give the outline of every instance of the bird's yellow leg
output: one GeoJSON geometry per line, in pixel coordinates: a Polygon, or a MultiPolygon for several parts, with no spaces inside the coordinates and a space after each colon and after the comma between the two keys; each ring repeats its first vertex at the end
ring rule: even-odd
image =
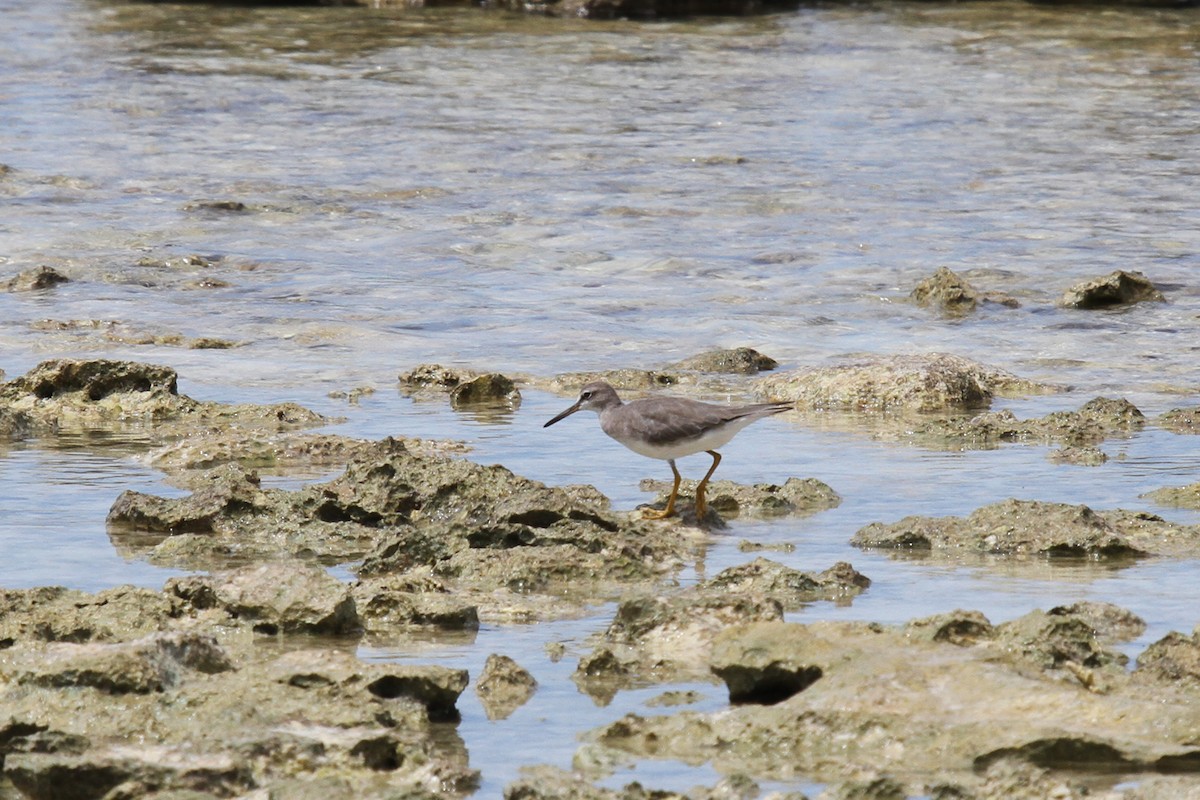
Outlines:
{"type": "Polygon", "coordinates": [[[674,460],[668,460],[674,476],[673,487],[669,496],[665,509],[655,511],[649,510],[643,511],[642,518],[649,519],[662,519],[667,518],[673,515],[675,503],[681,481],[681,476],[676,467],[674,460]]]}
{"type": "Polygon", "coordinates": [[[712,450],[705,451],[713,457],[713,462],[710,468],[698,485],[696,491],[696,513],[698,518],[704,517],[707,510],[707,506],[705,496],[705,491],[709,480],[717,468],[721,460],[720,454],[712,450]]]}

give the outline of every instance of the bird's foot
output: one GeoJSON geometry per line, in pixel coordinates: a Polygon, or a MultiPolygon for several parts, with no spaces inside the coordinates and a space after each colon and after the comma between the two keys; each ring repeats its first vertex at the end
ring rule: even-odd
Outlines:
{"type": "Polygon", "coordinates": [[[642,518],[649,520],[659,520],[668,518],[674,515],[674,509],[669,506],[667,508],[661,509],[642,509],[642,518]]]}

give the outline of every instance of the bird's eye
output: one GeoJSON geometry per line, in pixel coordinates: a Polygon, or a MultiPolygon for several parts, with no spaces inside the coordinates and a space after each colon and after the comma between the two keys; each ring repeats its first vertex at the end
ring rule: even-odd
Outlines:
{"type": "Polygon", "coordinates": [[[592,392],[590,391],[585,391],[581,393],[580,398],[583,400],[588,400],[592,396],[592,392]]]}

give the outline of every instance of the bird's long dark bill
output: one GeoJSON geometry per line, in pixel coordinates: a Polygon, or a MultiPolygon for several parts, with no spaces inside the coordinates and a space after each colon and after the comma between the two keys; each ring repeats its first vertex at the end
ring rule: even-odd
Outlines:
{"type": "Polygon", "coordinates": [[[548,427],[558,422],[574,413],[580,409],[580,404],[577,402],[544,424],[544,427],[548,427]]]}

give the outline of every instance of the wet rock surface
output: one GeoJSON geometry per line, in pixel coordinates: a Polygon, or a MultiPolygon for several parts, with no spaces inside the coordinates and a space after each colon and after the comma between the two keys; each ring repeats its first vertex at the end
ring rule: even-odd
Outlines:
{"type": "Polygon", "coordinates": [[[1155,419],[1155,423],[1159,426],[1175,433],[1184,434],[1191,434],[1200,433],[1200,408],[1196,407],[1189,408],[1177,408],[1169,410],[1155,419]]]}
{"type": "Polygon", "coordinates": [[[26,374],[0,385],[0,426],[8,423],[0,432],[15,435],[34,433],[49,434],[90,428],[137,427],[151,440],[168,440],[201,427],[226,427],[235,425],[252,430],[288,431],[319,426],[330,421],[296,404],[284,403],[271,406],[234,405],[197,401],[178,393],[176,372],[168,367],[126,361],[58,359],[41,363],[26,374]]]}
{"type": "Polygon", "coordinates": [[[1007,371],[979,364],[963,357],[946,354],[876,357],[831,367],[781,373],[762,378],[755,384],[760,393],[775,399],[795,402],[799,408],[817,410],[825,409],[882,412],[890,411],[923,412],[987,407],[995,396],[1015,396],[1053,391],[1053,387],[1022,379],[1007,371]]]}
{"type": "Polygon", "coordinates": [[[1118,270],[1107,275],[1084,282],[1068,289],[1059,300],[1059,305],[1066,308],[1085,309],[1094,309],[1128,305],[1148,301],[1165,301],[1164,295],[1141,273],[1118,270]]]}
{"type": "Polygon", "coordinates": [[[895,523],[872,523],[854,534],[850,543],[861,548],[880,548],[927,552],[931,555],[952,557],[966,553],[997,555],[1053,557],[1081,557],[1126,560],[1150,555],[1194,556],[1200,552],[1200,528],[1171,523],[1155,515],[1121,510],[1095,511],[1087,506],[1012,499],[982,507],[966,517],[933,517],[909,516],[895,523]]]}
{"type": "Polygon", "coordinates": [[[1145,493],[1139,496],[1150,500],[1159,505],[1164,506],[1195,509],[1200,508],[1200,483],[1194,483],[1183,486],[1175,487],[1165,487],[1145,493]]]}
{"type": "Polygon", "coordinates": [[[707,679],[710,654],[715,640],[729,627],[750,622],[783,620],[783,613],[817,601],[847,602],[870,586],[870,580],[842,562],[821,573],[805,573],[759,557],[750,563],[723,571],[706,582],[675,594],[637,597],[623,601],[594,651],[580,661],[575,674],[576,683],[599,701],[624,688],[685,679],[707,679]]]}
{"type": "Polygon", "coordinates": [[[544,381],[536,381],[536,385],[554,393],[568,395],[577,395],[581,386],[594,381],[605,381],[621,392],[645,392],[694,383],[695,377],[684,371],[624,369],[616,369],[593,372],[578,372],[562,373],[544,381]]]}
{"type": "Polygon", "coordinates": [[[990,303],[1014,309],[1020,305],[1017,300],[1007,295],[980,292],[963,277],[944,266],[938,268],[933,275],[921,281],[910,294],[911,299],[920,305],[933,307],[949,315],[960,316],[973,312],[981,305],[990,303]]]}
{"type": "MultiPolygon", "coordinates": [[[[686,682],[711,684],[721,705],[691,688],[646,717],[632,713],[595,732],[575,758],[576,774],[534,767],[506,789],[505,797],[676,797],[638,784],[607,790],[594,784],[614,765],[661,757],[712,763],[724,779],[686,794],[691,799],[759,796],[757,781],[803,778],[825,784],[824,797],[1082,797],[1085,789],[1062,775],[1156,775],[1142,784],[1171,798],[1179,775],[1200,771],[1194,732],[1200,729],[1200,634],[1171,633],[1144,649],[1130,672],[1125,647],[1146,625],[1125,608],[1078,602],[995,624],[975,610],[933,614],[894,628],[872,623],[802,624],[785,621],[814,603],[850,603],[872,583],[847,563],[808,573],[759,557],[682,588],[675,585],[680,567],[696,559],[709,534],[676,521],[652,522],[615,511],[593,487],[548,487],[503,469],[451,457],[456,446],[416,440],[369,442],[301,431],[324,420],[296,406],[238,407],[199,403],[178,394],[172,369],[128,362],[49,362],[0,387],[0,419],[11,435],[140,425],[151,462],[192,493],[178,498],[126,491],[111,505],[109,534],[120,554],[199,573],[172,578],[161,591],[124,587],[93,594],[52,587],[0,592],[0,754],[6,780],[26,797],[60,798],[64,786],[86,786],[114,798],[193,792],[216,798],[265,792],[290,797],[466,796],[479,781],[452,727],[468,677],[464,671],[414,663],[365,662],[353,655],[358,644],[434,636],[471,639],[480,625],[558,619],[604,599],[617,603],[613,619],[578,663],[573,680],[598,705],[631,688],[686,682]],[[338,476],[295,490],[267,488],[258,472],[341,469],[338,476]],[[349,583],[329,576],[328,565],[351,565],[359,577],[349,583]]],[[[1050,558],[1103,560],[1119,567],[1149,556],[1196,556],[1200,530],[1145,513],[1010,499],[959,517],[912,517],[859,530],[854,545],[960,560],[965,552],[1014,564],[1050,558]]],[[[1126,401],[1098,398],[1079,410],[1023,422],[988,413],[961,434],[963,440],[1054,442],[1081,448],[1142,429],[1145,417],[1126,401]]],[[[791,479],[781,485],[711,484],[709,502],[723,517],[801,515],[835,507],[841,498],[820,481],[791,479]]],[[[939,369],[964,365],[937,357],[885,387],[862,388],[865,410],[943,406],[955,386],[975,385],[948,405],[996,395],[1004,377],[949,379],[939,369]]],[[[496,653],[473,686],[489,719],[504,720],[538,689],[530,671],[496,653]]],[[[414,369],[408,386],[445,396],[481,376],[430,366],[414,369]]],[[[708,380],[745,380],[746,371],[720,372],[720,353],[677,374],[684,391],[709,392],[708,380]]],[[[645,390],[675,384],[670,372],[620,372],[645,390]]]]}
{"type": "Polygon", "coordinates": [[[53,268],[48,266],[38,266],[21,272],[10,279],[1,284],[7,292],[23,292],[44,290],[52,288],[60,284],[69,282],[69,278],[53,268]]]}
{"type": "Polygon", "coordinates": [[[489,720],[505,719],[530,698],[536,689],[537,681],[532,675],[508,656],[493,654],[488,657],[481,674],[475,684],[475,691],[479,696],[489,720]]]}
{"type": "MultiPolygon", "coordinates": [[[[460,744],[438,732],[438,726],[457,717],[456,700],[468,683],[465,671],[430,665],[365,663],[345,649],[354,639],[310,639],[306,649],[271,647],[278,637],[261,635],[265,617],[279,630],[315,632],[331,630],[312,621],[326,618],[314,598],[330,594],[329,578],[320,569],[303,577],[307,583],[326,581],[325,587],[309,595],[294,578],[284,590],[276,587],[287,578],[281,569],[256,567],[218,579],[175,579],[161,592],[123,588],[94,595],[58,589],[8,590],[0,597],[0,709],[0,756],[4,777],[27,798],[144,796],[152,792],[193,791],[220,798],[254,790],[286,791],[291,782],[337,776],[332,797],[383,797],[398,793],[438,791],[461,797],[477,781],[460,744]]],[[[347,588],[342,585],[341,619],[357,619],[347,588]]],[[[290,570],[303,575],[305,566],[292,564],[290,570]]]]}
{"type": "Polygon", "coordinates": [[[650,716],[630,714],[593,732],[575,760],[600,774],[631,759],[658,758],[711,763],[718,771],[764,781],[799,774],[829,785],[830,796],[1044,797],[1046,789],[1089,774],[1162,773],[1200,769],[1193,733],[1200,718],[1200,694],[1177,678],[1195,663],[1184,656],[1168,661],[1175,651],[1194,649],[1196,644],[1179,635],[1149,649],[1148,663],[1170,663],[1164,670],[1145,667],[1130,675],[1087,618],[1130,619],[1122,608],[1040,610],[995,627],[979,612],[961,611],[892,628],[870,623],[788,623],[776,620],[732,623],[716,636],[707,657],[710,669],[726,683],[732,705],[715,712],[688,711],[650,716]]]}
{"type": "Polygon", "coordinates": [[[749,375],[775,369],[778,365],[777,361],[751,348],[741,347],[729,349],[713,351],[693,356],[668,366],[667,370],[743,374],[749,375]]]}
{"type": "Polygon", "coordinates": [[[501,405],[513,410],[520,405],[521,395],[512,379],[497,373],[489,373],[484,375],[480,375],[455,385],[450,394],[451,406],[457,409],[486,405],[501,405]]]}
{"type": "Polygon", "coordinates": [[[1100,397],[1089,401],[1078,410],[1053,412],[1037,419],[1019,419],[1009,410],[986,412],[969,418],[958,417],[927,420],[912,426],[902,434],[915,442],[975,448],[994,448],[1001,444],[1014,442],[1064,445],[1059,457],[1072,462],[1095,460],[1097,452],[1089,447],[1114,437],[1128,437],[1146,426],[1146,419],[1140,410],[1126,400],[1100,397]]]}
{"type": "Polygon", "coordinates": [[[1134,677],[1152,683],[1167,683],[1200,691],[1200,627],[1189,636],[1176,632],[1171,632],[1161,639],[1148,647],[1137,659],[1134,677]]]}
{"type": "Polygon", "coordinates": [[[434,363],[420,365],[399,375],[398,379],[401,385],[406,391],[411,392],[422,390],[435,390],[441,392],[447,392],[460,385],[476,377],[477,373],[467,369],[448,367],[434,363]]]}
{"type": "Polygon", "coordinates": [[[315,557],[329,564],[363,560],[361,574],[371,576],[427,568],[437,577],[488,588],[499,586],[526,593],[568,588],[656,581],[679,564],[689,545],[670,525],[654,525],[607,510],[607,501],[592,490],[550,488],[497,466],[483,466],[462,460],[415,453],[399,440],[384,440],[356,454],[341,477],[295,491],[263,488],[256,474],[233,464],[206,472],[192,495],[174,499],[127,491],[115,501],[109,515],[110,535],[122,550],[161,564],[192,569],[220,569],[235,564],[285,555],[315,557]]]}
{"type": "MultiPolygon", "coordinates": [[[[828,485],[816,479],[789,478],[783,485],[765,483],[748,486],[724,480],[710,481],[706,491],[708,507],[723,517],[736,517],[743,516],[765,518],[792,515],[803,516],[838,507],[841,497],[828,485]]],[[[656,491],[658,495],[652,505],[664,508],[672,486],[672,481],[643,479],[638,486],[644,491],[656,491]]],[[[693,500],[698,480],[685,480],[680,483],[679,500],[686,506],[693,500]]]]}

